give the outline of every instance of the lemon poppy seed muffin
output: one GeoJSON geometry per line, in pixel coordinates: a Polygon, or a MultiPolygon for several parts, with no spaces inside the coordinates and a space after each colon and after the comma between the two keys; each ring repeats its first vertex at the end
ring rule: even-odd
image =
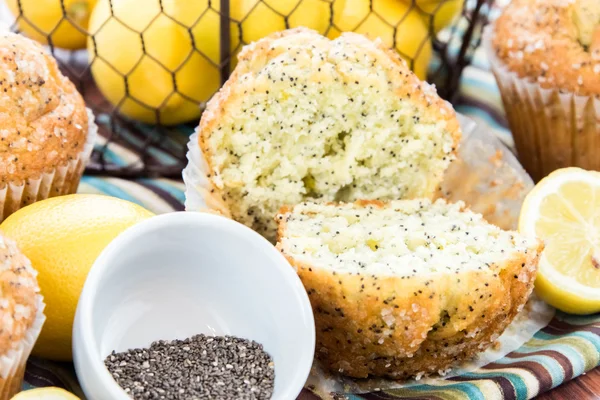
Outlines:
{"type": "Polygon", "coordinates": [[[0,221],[24,205],[51,196],[70,193],[75,191],[90,151],[93,121],[88,115],[82,98],[73,85],[59,70],[56,61],[36,42],[14,33],[1,33],[0,39],[0,221]]]}
{"type": "Polygon", "coordinates": [[[354,377],[380,376],[401,379],[445,372],[455,364],[466,360],[483,351],[494,342],[523,307],[532,291],[541,244],[487,223],[480,215],[465,209],[463,203],[449,204],[442,200],[415,199],[386,202],[375,201],[335,204],[302,203],[292,207],[284,207],[276,218],[279,223],[277,247],[296,269],[308,293],[315,316],[317,342],[315,355],[330,370],[354,377]]]}
{"type": "Polygon", "coordinates": [[[600,2],[596,0],[513,0],[505,9],[493,26],[488,27],[483,39],[502,95],[508,119],[522,163],[535,180],[539,180],[554,169],[570,166],[578,166],[589,169],[600,169],[600,159],[595,152],[599,145],[600,122],[600,2]]]}
{"type": "Polygon", "coordinates": [[[202,159],[200,163],[205,176],[186,180],[189,189],[203,192],[201,196],[209,206],[251,227],[274,242],[276,233],[275,214],[282,205],[298,203],[307,199],[350,201],[360,198],[375,199],[394,199],[432,196],[454,155],[460,136],[460,129],[453,108],[440,98],[433,87],[419,80],[395,52],[358,34],[346,33],[332,41],[311,30],[301,28],[276,33],[246,47],[241,51],[236,69],[222,89],[209,103],[199,125],[197,140],[189,148],[199,147],[202,159]]]}
{"type": "Polygon", "coordinates": [[[36,277],[37,273],[32,267],[30,262],[18,249],[15,243],[0,233],[0,374],[0,400],[7,400],[20,391],[27,359],[43,325],[43,303],[36,277]]]}

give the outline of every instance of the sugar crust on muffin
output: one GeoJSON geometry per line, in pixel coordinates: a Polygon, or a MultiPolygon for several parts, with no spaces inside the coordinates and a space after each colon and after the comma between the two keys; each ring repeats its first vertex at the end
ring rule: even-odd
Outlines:
{"type": "Polygon", "coordinates": [[[360,201],[348,204],[327,204],[305,203],[283,208],[278,216],[279,230],[277,247],[296,269],[309,295],[315,318],[317,339],[316,356],[330,370],[354,377],[382,376],[399,379],[445,372],[457,363],[471,358],[494,342],[523,307],[532,291],[542,244],[513,232],[503,230],[486,222],[481,215],[465,209],[463,203],[449,204],[442,200],[432,203],[428,200],[403,200],[386,203],[375,201],[360,201]]]}
{"type": "Polygon", "coordinates": [[[19,34],[4,32],[0,36],[0,187],[10,183],[19,184],[65,165],[70,161],[78,158],[84,147],[88,133],[88,117],[83,99],[71,82],[61,74],[56,61],[41,45],[19,34]]]}
{"type": "Polygon", "coordinates": [[[521,78],[526,77],[539,83],[541,87],[560,90],[586,96],[600,96],[600,0],[514,0],[504,9],[502,14],[495,23],[492,43],[497,56],[507,67],[521,78]]]}
{"type": "Polygon", "coordinates": [[[40,291],[37,281],[37,272],[33,269],[29,260],[19,250],[15,242],[0,233],[0,356],[17,347],[25,337],[37,317],[40,291]]]}

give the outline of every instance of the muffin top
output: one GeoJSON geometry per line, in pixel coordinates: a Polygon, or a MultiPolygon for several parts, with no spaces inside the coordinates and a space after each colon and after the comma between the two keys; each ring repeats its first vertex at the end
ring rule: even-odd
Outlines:
{"type": "Polygon", "coordinates": [[[84,147],[88,129],[88,119],[83,99],[69,80],[61,74],[55,60],[37,43],[20,35],[11,33],[1,33],[0,38],[0,187],[4,186],[7,182],[21,184],[25,179],[36,178],[42,173],[64,165],[77,157],[84,147]]]}
{"type": "Polygon", "coordinates": [[[4,355],[9,350],[15,348],[24,337],[36,318],[38,304],[38,297],[39,289],[36,278],[37,273],[32,267],[30,262],[19,250],[14,241],[7,238],[0,233],[0,327],[0,355],[4,355]]]}
{"type": "Polygon", "coordinates": [[[585,96],[600,96],[600,0],[513,0],[496,22],[493,45],[497,55],[509,69],[517,73],[521,78],[528,77],[536,81],[544,88],[557,88],[564,92],[571,92],[585,96]]]}
{"type": "Polygon", "coordinates": [[[222,211],[274,241],[276,230],[274,217],[281,206],[316,198],[322,201],[353,201],[359,199],[396,199],[432,196],[454,156],[461,137],[459,122],[451,105],[440,98],[433,87],[419,80],[395,51],[390,50],[379,40],[372,41],[362,35],[347,32],[333,40],[305,27],[275,33],[245,47],[240,53],[236,69],[222,89],[209,102],[198,129],[200,147],[206,161],[211,193],[209,201],[222,211]]]}

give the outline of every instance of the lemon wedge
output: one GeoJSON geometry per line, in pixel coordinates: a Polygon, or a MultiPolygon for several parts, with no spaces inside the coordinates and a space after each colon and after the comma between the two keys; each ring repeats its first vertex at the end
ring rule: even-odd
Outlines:
{"type": "Polygon", "coordinates": [[[600,311],[600,172],[587,171],[579,168],[566,168],[555,171],[538,183],[525,199],[520,215],[519,230],[526,235],[536,236],[545,242],[545,248],[541,256],[535,285],[536,291],[546,302],[563,311],[576,314],[588,314],[600,311]]]}
{"type": "Polygon", "coordinates": [[[25,400],[29,399],[46,400],[79,400],[78,397],[63,389],[54,387],[50,387],[46,388],[42,388],[30,390],[25,391],[21,392],[12,398],[12,400],[25,400]]]}

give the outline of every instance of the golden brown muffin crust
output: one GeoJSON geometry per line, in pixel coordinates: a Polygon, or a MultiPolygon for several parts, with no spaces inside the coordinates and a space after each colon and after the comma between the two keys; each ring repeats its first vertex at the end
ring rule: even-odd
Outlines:
{"type": "Polygon", "coordinates": [[[69,80],[61,74],[55,60],[37,43],[20,35],[11,33],[1,33],[0,41],[0,186],[10,183],[20,184],[25,180],[37,177],[41,174],[67,164],[71,160],[76,159],[84,147],[88,130],[88,120],[83,99],[69,80]]]}
{"type": "Polygon", "coordinates": [[[4,355],[8,351],[16,347],[31,327],[36,318],[37,310],[37,298],[39,294],[39,288],[36,278],[37,273],[32,267],[30,262],[19,250],[15,242],[7,238],[0,232],[0,355],[4,355]]]}
{"type": "Polygon", "coordinates": [[[493,46],[497,55],[504,64],[521,78],[526,77],[538,82],[543,88],[556,89],[586,96],[600,96],[600,2],[596,0],[513,0],[496,22],[493,40],[493,46]]]}
{"type": "MultiPolygon", "coordinates": [[[[380,277],[373,275],[342,273],[326,270],[298,261],[285,252],[280,239],[286,235],[286,217],[278,218],[278,248],[296,270],[306,288],[314,313],[316,328],[316,356],[329,370],[358,378],[374,376],[402,379],[445,372],[457,363],[470,359],[493,344],[523,307],[532,291],[537,268],[538,258],[543,246],[540,241],[537,248],[520,253],[504,265],[491,265],[485,270],[471,270],[459,273],[395,276],[380,277]]],[[[386,203],[375,201],[356,201],[357,205],[384,208],[386,203]]],[[[292,213],[293,207],[282,207],[279,217],[292,213]]]]}

